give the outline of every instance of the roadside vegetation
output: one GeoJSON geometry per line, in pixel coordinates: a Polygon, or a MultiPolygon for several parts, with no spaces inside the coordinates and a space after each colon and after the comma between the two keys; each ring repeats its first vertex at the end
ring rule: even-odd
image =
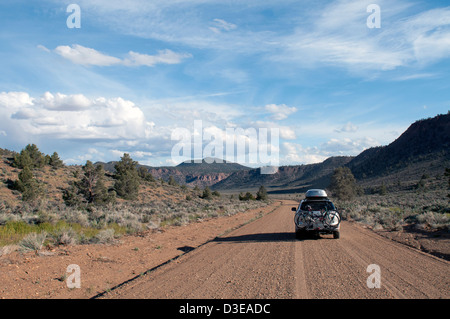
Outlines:
{"type": "Polygon", "coordinates": [[[382,183],[365,188],[357,185],[356,181],[352,176],[350,170],[336,169],[330,187],[331,194],[336,198],[335,204],[339,209],[344,219],[360,222],[375,230],[392,230],[433,231],[442,230],[446,232],[450,231],[450,203],[448,195],[450,187],[450,178],[449,169],[443,169],[442,174],[434,176],[423,174],[418,181],[403,185],[400,181],[389,184],[382,183]],[[341,188],[347,190],[344,192],[335,192],[341,188]]]}
{"type": "MultiPolygon", "coordinates": [[[[103,167],[88,161],[83,166],[65,166],[56,152],[50,156],[40,152],[36,145],[32,144],[26,146],[19,154],[1,149],[0,183],[0,247],[16,247],[13,249],[33,250],[60,245],[101,243],[112,243],[125,234],[134,234],[149,230],[156,231],[165,226],[180,226],[220,216],[230,216],[250,209],[264,206],[269,203],[267,196],[261,189],[256,196],[259,200],[241,200],[234,196],[225,196],[206,187],[202,189],[197,187],[193,189],[184,185],[179,185],[172,177],[167,181],[154,179],[152,175],[126,154],[116,164],[114,173],[105,171],[103,167]]],[[[0,254],[10,249],[1,248],[0,254]]]]}

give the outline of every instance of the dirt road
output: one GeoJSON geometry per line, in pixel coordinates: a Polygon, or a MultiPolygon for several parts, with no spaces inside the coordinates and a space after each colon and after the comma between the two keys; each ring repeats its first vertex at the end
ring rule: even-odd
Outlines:
{"type": "Polygon", "coordinates": [[[296,240],[293,233],[293,213],[291,209],[294,203],[284,202],[284,204],[271,213],[224,236],[216,239],[151,272],[116,289],[103,296],[107,298],[255,298],[450,298],[450,263],[446,261],[381,237],[355,223],[343,222],[341,226],[341,239],[333,239],[331,235],[323,235],[318,239],[296,240]],[[368,288],[368,278],[379,276],[380,288],[368,288]],[[377,265],[380,272],[368,271],[368,265],[377,265]]]}

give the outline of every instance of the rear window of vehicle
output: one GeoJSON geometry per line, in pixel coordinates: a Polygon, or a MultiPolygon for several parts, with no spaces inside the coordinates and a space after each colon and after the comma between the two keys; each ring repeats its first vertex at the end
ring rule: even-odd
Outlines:
{"type": "Polygon", "coordinates": [[[328,201],[305,201],[307,202],[303,202],[301,206],[301,210],[306,211],[310,211],[308,210],[315,211],[326,210],[328,211],[335,210],[334,204],[328,201]]]}

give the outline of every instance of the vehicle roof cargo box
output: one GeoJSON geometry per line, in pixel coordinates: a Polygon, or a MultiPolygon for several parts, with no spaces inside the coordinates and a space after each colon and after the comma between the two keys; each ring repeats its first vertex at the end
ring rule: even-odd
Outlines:
{"type": "Polygon", "coordinates": [[[319,189],[311,189],[306,192],[306,198],[310,199],[314,199],[315,198],[320,199],[327,198],[327,192],[326,194],[325,190],[319,189]]]}

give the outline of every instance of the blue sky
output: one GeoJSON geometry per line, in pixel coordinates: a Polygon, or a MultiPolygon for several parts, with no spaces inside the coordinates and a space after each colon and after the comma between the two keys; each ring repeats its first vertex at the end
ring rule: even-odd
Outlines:
{"type": "Polygon", "coordinates": [[[205,0],[143,1],[93,0],[43,1],[0,0],[0,147],[20,151],[27,143],[36,143],[45,154],[57,151],[67,164],[84,164],[86,160],[97,161],[118,160],[125,151],[141,163],[155,166],[176,164],[170,154],[175,144],[170,135],[176,129],[185,128],[194,134],[194,120],[202,120],[203,128],[212,132],[222,132],[229,128],[278,128],[280,133],[279,143],[273,149],[279,152],[280,165],[312,164],[336,155],[356,155],[368,147],[390,144],[414,121],[448,112],[450,105],[450,9],[448,1],[359,0],[312,1],[276,0],[223,1],[205,0]],[[81,28],[68,28],[66,21],[70,14],[66,10],[71,2],[80,6],[81,28]],[[380,7],[381,28],[369,28],[367,7],[374,3],[380,7]]]}

